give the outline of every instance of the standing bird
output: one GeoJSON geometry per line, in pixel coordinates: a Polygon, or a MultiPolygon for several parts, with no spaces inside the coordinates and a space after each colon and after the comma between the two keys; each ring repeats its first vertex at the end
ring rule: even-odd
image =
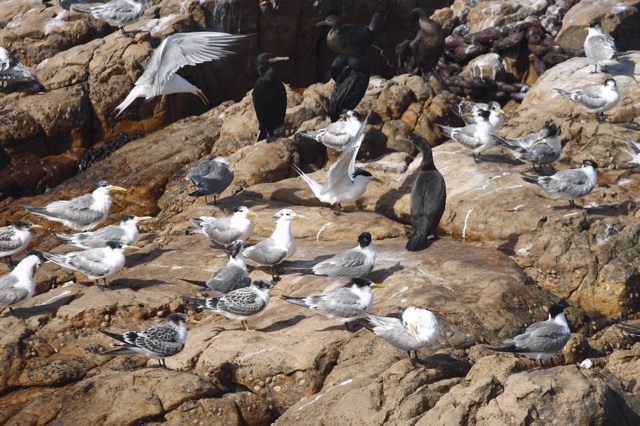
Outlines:
{"type": "Polygon", "coordinates": [[[158,360],[159,364],[166,368],[165,358],[175,355],[181,352],[184,348],[188,332],[185,324],[197,324],[200,322],[193,320],[189,320],[187,316],[181,313],[173,313],[167,316],[167,323],[152,326],[141,331],[129,331],[123,334],[118,334],[99,329],[100,332],[121,342],[114,345],[121,347],[101,354],[111,356],[124,356],[141,354],[149,358],[158,360]]]}
{"type": "Polygon", "coordinates": [[[34,214],[42,216],[49,220],[59,222],[68,227],[78,231],[87,231],[94,228],[106,220],[112,201],[109,191],[126,191],[126,189],[118,186],[114,186],[105,181],[101,181],[93,188],[92,193],[64,201],[56,201],[51,203],[46,206],[20,205],[24,208],[34,214]]]}
{"type": "Polygon", "coordinates": [[[305,138],[313,140],[320,143],[329,148],[342,152],[357,133],[361,126],[360,122],[361,118],[360,114],[353,110],[349,110],[345,113],[341,114],[342,119],[330,124],[325,128],[317,131],[312,131],[308,130],[303,132],[296,133],[295,138],[305,138]]]}
{"type": "Polygon", "coordinates": [[[196,227],[195,232],[206,235],[215,243],[223,245],[227,245],[236,240],[248,241],[253,232],[253,225],[249,217],[257,215],[244,206],[235,207],[233,216],[218,219],[213,217],[204,216],[200,217],[200,221],[193,219],[189,219],[192,224],[196,227]]]}
{"type": "Polygon", "coordinates": [[[39,252],[33,252],[20,261],[11,273],[0,278],[0,307],[8,307],[13,315],[16,316],[11,306],[28,299],[32,297],[35,289],[36,284],[33,279],[34,273],[41,265],[47,261],[39,252]]]}
{"type": "Polygon", "coordinates": [[[632,160],[626,161],[622,161],[625,163],[635,165],[640,165],[640,144],[634,142],[626,135],[625,140],[632,151],[630,151],[624,148],[621,149],[632,157],[632,160]]]}
{"type": "Polygon", "coordinates": [[[594,62],[594,73],[598,71],[598,67],[605,70],[608,65],[613,65],[618,64],[616,57],[618,53],[614,39],[611,35],[602,33],[602,29],[597,21],[594,21],[587,26],[584,30],[589,32],[588,33],[583,45],[586,57],[594,62]]]}
{"type": "Polygon", "coordinates": [[[505,148],[512,152],[513,156],[518,159],[533,164],[534,171],[536,171],[536,165],[540,165],[540,172],[543,165],[552,163],[560,158],[562,148],[556,124],[552,123],[551,125],[546,126],[539,132],[534,133],[518,138],[510,139],[494,136],[501,143],[501,147],[505,148]]]}
{"type": "Polygon", "coordinates": [[[505,116],[505,112],[501,108],[500,104],[496,101],[491,101],[488,103],[475,103],[467,101],[463,101],[459,104],[447,103],[452,112],[462,119],[466,125],[472,124],[476,124],[476,119],[473,113],[478,110],[486,110],[490,112],[489,122],[497,129],[503,125],[505,116]]]}
{"type": "Polygon", "coordinates": [[[277,138],[274,135],[275,130],[284,124],[287,105],[287,98],[285,86],[275,71],[270,65],[271,63],[290,59],[287,57],[279,57],[270,53],[262,53],[257,57],[256,62],[257,71],[259,76],[255,84],[252,94],[253,104],[259,124],[260,134],[259,132],[258,141],[266,138],[267,142],[271,142],[277,138]]]}
{"type": "Polygon", "coordinates": [[[568,99],[578,103],[583,106],[588,113],[594,113],[600,121],[604,121],[604,112],[611,110],[616,106],[620,99],[620,93],[616,81],[612,78],[607,78],[602,85],[594,85],[586,87],[582,89],[578,89],[567,91],[555,88],[559,92],[564,99],[568,99]]]}
{"type": "Polygon", "coordinates": [[[28,69],[11,53],[6,49],[0,46],[0,81],[12,82],[23,81],[33,81],[39,84],[36,77],[30,73],[28,69]]]}
{"type": "Polygon", "coordinates": [[[246,258],[259,264],[271,266],[273,280],[278,274],[277,265],[294,254],[297,249],[297,244],[291,231],[290,225],[292,220],[299,219],[309,220],[309,218],[296,214],[292,209],[282,209],[273,216],[276,223],[276,228],[271,236],[255,245],[244,249],[243,253],[246,258]]]}
{"type": "Polygon", "coordinates": [[[378,316],[365,312],[365,327],[373,332],[378,336],[383,338],[386,342],[399,349],[407,352],[411,363],[415,368],[414,358],[417,358],[417,350],[434,341],[438,336],[440,332],[440,327],[435,316],[431,311],[410,306],[405,309],[401,318],[378,316]],[[414,356],[412,359],[411,350],[414,356]]]}
{"type": "Polygon", "coordinates": [[[206,287],[205,290],[210,290],[221,294],[225,294],[237,289],[247,287],[251,284],[251,279],[248,274],[243,253],[244,244],[242,240],[237,240],[224,248],[224,250],[229,256],[228,264],[218,270],[205,282],[183,279],[183,281],[206,287]]]}
{"type": "Polygon", "coordinates": [[[207,204],[206,196],[212,195],[214,198],[213,204],[216,205],[216,197],[222,193],[232,182],[234,178],[234,171],[230,166],[226,157],[218,157],[211,160],[203,160],[189,170],[186,179],[192,181],[198,190],[191,193],[188,196],[197,197],[204,196],[207,204]]]}
{"type": "Polygon", "coordinates": [[[417,34],[412,43],[412,50],[417,66],[422,72],[423,76],[435,68],[445,48],[445,33],[440,23],[431,19],[423,9],[416,8],[411,11],[410,15],[412,22],[419,21],[419,29],[417,34]]]}
{"type": "Polygon", "coordinates": [[[56,236],[62,243],[75,246],[84,249],[106,247],[108,241],[117,242],[121,242],[127,245],[133,245],[137,241],[139,233],[137,226],[138,222],[151,219],[151,216],[140,217],[133,215],[125,215],[120,220],[120,225],[110,225],[93,232],[88,232],[73,234],[72,235],[60,233],[55,233],[56,236]]]}
{"type": "Polygon", "coordinates": [[[107,282],[106,278],[116,273],[124,266],[125,262],[124,250],[129,249],[139,249],[139,247],[127,245],[121,242],[116,242],[108,241],[106,247],[88,249],[83,251],[79,251],[62,254],[58,254],[45,252],[45,257],[49,260],[59,265],[82,273],[97,284],[99,279],[103,279],[104,285],[107,286],[107,282]]]}
{"type": "Polygon", "coordinates": [[[187,65],[194,65],[222,58],[235,53],[229,50],[253,36],[251,35],[235,35],[217,32],[196,32],[192,33],[177,33],[166,38],[156,49],[149,60],[143,73],[135,83],[134,87],[122,103],[116,107],[117,117],[138,97],[149,99],[157,96],[185,92],[192,93],[198,96],[203,103],[207,104],[208,100],[201,90],[176,73],[181,68],[187,65]]]}
{"type": "Polygon", "coordinates": [[[327,26],[332,27],[327,35],[327,44],[330,49],[336,53],[360,56],[364,55],[377,38],[381,22],[381,15],[376,12],[372,17],[369,25],[357,24],[345,24],[340,16],[333,15],[327,16],[326,20],[317,23],[317,26],[327,26]]]}
{"type": "Polygon", "coordinates": [[[10,255],[18,253],[25,249],[31,241],[32,235],[29,229],[42,228],[40,225],[35,225],[25,220],[16,220],[10,222],[10,226],[0,227],[0,257],[8,257],[10,265],[14,265],[10,255]]]}
{"type": "Polygon", "coordinates": [[[376,258],[376,248],[372,241],[371,234],[366,231],[360,234],[358,238],[358,245],[354,248],[341,252],[330,258],[317,264],[313,268],[313,272],[317,275],[325,275],[332,278],[342,277],[351,278],[357,278],[364,277],[374,269],[376,258]]]}
{"type": "Polygon", "coordinates": [[[370,68],[368,59],[363,56],[357,56],[341,54],[334,60],[330,69],[331,76],[335,83],[334,89],[329,100],[328,113],[332,122],[337,121],[344,110],[354,110],[359,104],[365,95],[369,84],[370,76],[370,68]]]}
{"type": "Polygon", "coordinates": [[[419,167],[419,172],[413,184],[411,192],[410,203],[413,232],[406,246],[407,251],[420,251],[427,247],[429,234],[438,239],[437,228],[445,209],[446,201],[446,184],[442,175],[435,166],[430,145],[424,138],[414,135],[410,141],[422,153],[423,157],[419,167]]]}
{"type": "Polygon", "coordinates": [[[240,320],[244,330],[251,331],[247,323],[247,319],[262,313],[269,303],[272,290],[284,290],[276,287],[271,282],[264,280],[254,280],[249,287],[237,289],[219,297],[214,297],[202,299],[183,297],[189,303],[189,307],[195,309],[204,309],[209,310],[233,320],[240,320]]]}
{"type": "Polygon", "coordinates": [[[575,205],[573,200],[584,196],[588,194],[594,189],[597,178],[597,163],[591,160],[583,160],[583,166],[579,169],[568,169],[560,171],[550,176],[533,176],[522,174],[523,180],[540,186],[553,197],[559,199],[568,200],[571,208],[580,208],[575,205]]]}
{"type": "Polygon", "coordinates": [[[291,303],[317,311],[328,317],[345,324],[348,330],[350,330],[347,323],[363,317],[373,302],[373,297],[372,288],[379,288],[386,287],[385,285],[377,284],[366,278],[353,278],[344,286],[324,293],[303,297],[298,297],[282,296],[283,299],[291,303]]]}
{"type": "Polygon", "coordinates": [[[477,121],[473,124],[469,124],[464,127],[456,128],[439,125],[437,125],[443,129],[443,133],[448,137],[456,141],[466,148],[471,149],[474,160],[477,164],[476,154],[481,155],[481,153],[489,149],[495,144],[495,140],[493,136],[497,136],[495,128],[489,121],[490,111],[479,109],[471,113],[463,114],[463,117],[472,116],[477,121]]]}
{"type": "Polygon", "coordinates": [[[74,4],[71,6],[71,10],[92,15],[94,18],[105,21],[111,26],[120,28],[124,33],[123,26],[136,22],[142,15],[144,11],[144,6],[140,0],[112,0],[107,3],[92,7],[83,8],[74,4]]]}
{"type": "Polygon", "coordinates": [[[555,304],[549,308],[549,318],[545,321],[535,322],[526,329],[524,334],[516,336],[511,343],[503,346],[488,348],[494,351],[501,352],[510,352],[524,355],[529,358],[542,360],[551,358],[553,355],[563,349],[571,337],[571,333],[564,314],[564,309],[561,305],[555,304]]]}

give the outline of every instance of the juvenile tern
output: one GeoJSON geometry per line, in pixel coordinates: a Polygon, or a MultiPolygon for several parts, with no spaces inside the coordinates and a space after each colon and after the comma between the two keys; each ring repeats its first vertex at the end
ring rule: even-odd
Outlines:
{"type": "Polygon", "coordinates": [[[342,115],[343,119],[330,124],[326,127],[317,131],[307,130],[303,132],[296,133],[295,138],[305,138],[313,140],[337,151],[342,152],[357,133],[361,126],[361,117],[356,111],[350,110],[342,115]]]}
{"type": "Polygon", "coordinates": [[[40,225],[35,225],[25,220],[16,220],[10,222],[10,226],[0,227],[0,257],[8,257],[10,265],[14,265],[11,255],[18,253],[25,249],[31,241],[32,235],[29,229],[42,228],[40,225]]]}
{"type": "Polygon", "coordinates": [[[211,290],[220,294],[225,294],[237,289],[247,287],[251,284],[251,279],[248,275],[244,257],[242,252],[244,245],[242,240],[237,240],[224,248],[224,250],[229,256],[228,264],[218,270],[205,282],[183,279],[184,281],[199,285],[205,286],[207,290],[211,290]]]}
{"type": "Polygon", "coordinates": [[[158,360],[159,364],[166,367],[165,358],[175,355],[181,352],[184,348],[188,332],[185,324],[196,324],[200,322],[193,320],[189,320],[187,316],[181,313],[174,313],[167,315],[167,323],[152,326],[141,331],[129,331],[123,334],[117,334],[99,328],[100,332],[121,342],[114,345],[121,347],[111,351],[102,353],[102,355],[113,356],[124,356],[141,354],[149,358],[158,360]]]}
{"type": "Polygon", "coordinates": [[[330,258],[317,264],[313,268],[313,272],[317,275],[325,275],[332,278],[340,277],[353,278],[364,277],[374,269],[376,258],[376,248],[372,241],[371,234],[366,231],[360,234],[358,238],[358,245],[354,248],[341,252],[330,258]]]}
{"type": "Polygon", "coordinates": [[[71,10],[78,12],[89,14],[95,18],[101,20],[106,21],[110,26],[117,27],[121,29],[126,25],[136,22],[142,15],[144,11],[144,7],[141,1],[137,0],[112,0],[108,2],[97,6],[85,8],[79,6],[75,4],[71,4],[71,10]]]}
{"type": "Polygon", "coordinates": [[[372,288],[377,288],[386,287],[385,285],[375,284],[371,280],[364,278],[353,278],[344,286],[324,293],[301,297],[282,296],[283,299],[291,303],[317,311],[328,317],[345,324],[349,331],[348,322],[361,318],[370,307],[373,302],[373,297],[372,288]]]}
{"type": "Polygon", "coordinates": [[[511,343],[502,346],[488,348],[494,351],[503,352],[510,352],[524,355],[529,358],[541,360],[549,359],[556,353],[563,349],[571,337],[571,333],[564,314],[564,309],[561,305],[555,304],[550,307],[548,320],[534,323],[527,328],[524,333],[515,337],[511,343]]]}
{"type": "Polygon", "coordinates": [[[55,233],[56,237],[63,243],[85,249],[106,247],[108,241],[117,242],[121,242],[127,245],[133,245],[137,241],[139,233],[137,226],[138,222],[151,219],[150,216],[139,217],[134,215],[125,215],[120,220],[120,225],[111,225],[104,227],[92,232],[86,232],[74,234],[55,233]]]}
{"type": "Polygon", "coordinates": [[[205,196],[205,204],[207,201],[206,196],[213,196],[214,200],[212,204],[216,204],[216,197],[222,193],[232,182],[234,178],[234,171],[230,166],[226,157],[218,157],[211,160],[203,160],[191,168],[187,174],[186,179],[191,180],[198,190],[191,193],[188,196],[196,197],[205,196]]]}
{"type": "Polygon", "coordinates": [[[305,216],[297,215],[292,209],[282,209],[273,216],[276,223],[276,228],[271,236],[255,245],[245,248],[243,252],[245,258],[262,265],[266,265],[271,266],[272,272],[272,278],[275,278],[278,274],[276,265],[280,263],[294,254],[297,248],[297,244],[291,231],[290,225],[292,220],[299,219],[311,220],[305,216]]]}
{"type": "Polygon", "coordinates": [[[342,113],[346,110],[354,110],[365,96],[369,84],[370,76],[370,67],[368,59],[363,56],[357,56],[341,54],[333,61],[330,70],[331,76],[335,83],[332,93],[329,100],[328,110],[328,114],[332,122],[337,121],[342,113]]]}
{"type": "Polygon", "coordinates": [[[622,162],[635,165],[640,165],[640,144],[634,142],[626,135],[625,140],[631,149],[631,151],[624,148],[621,149],[632,157],[632,160],[622,162]]]}
{"type": "Polygon", "coordinates": [[[252,95],[253,104],[259,124],[259,132],[258,140],[266,139],[268,143],[276,139],[274,135],[275,130],[284,124],[286,114],[287,100],[286,90],[284,85],[274,69],[269,65],[279,61],[289,60],[289,57],[280,57],[270,53],[262,53],[257,57],[256,62],[257,71],[259,76],[256,81],[252,95]]]}
{"type": "Polygon", "coordinates": [[[492,147],[495,143],[493,136],[497,135],[494,126],[489,122],[490,112],[482,109],[477,109],[471,113],[463,114],[464,117],[471,116],[475,118],[475,124],[468,124],[464,127],[456,128],[440,125],[438,126],[443,129],[443,133],[448,137],[456,141],[466,148],[472,150],[474,160],[477,164],[476,154],[481,155],[481,153],[492,147]]]}
{"type": "Polygon", "coordinates": [[[261,313],[267,306],[270,300],[270,295],[272,290],[282,290],[281,288],[275,287],[273,283],[265,280],[254,280],[249,287],[241,288],[230,292],[222,296],[202,299],[183,297],[189,303],[189,307],[195,309],[203,309],[210,310],[229,319],[241,321],[243,329],[247,331],[251,331],[246,320],[261,313]]]}
{"type": "Polygon", "coordinates": [[[62,254],[58,254],[45,252],[45,257],[49,260],[61,266],[81,272],[97,284],[98,280],[102,278],[105,286],[107,285],[107,277],[112,275],[119,271],[124,266],[125,262],[124,250],[129,249],[139,249],[139,247],[129,246],[121,242],[116,242],[108,241],[106,247],[88,249],[83,251],[79,251],[62,254]]]}
{"type": "Polygon", "coordinates": [[[616,106],[620,99],[620,93],[615,80],[612,78],[607,78],[602,85],[596,85],[588,86],[582,89],[578,89],[567,91],[555,88],[559,92],[564,99],[568,99],[580,104],[589,113],[594,113],[601,121],[604,120],[604,112],[611,110],[616,106]]]}
{"type": "Polygon", "coordinates": [[[59,222],[68,227],[78,231],[87,231],[94,228],[106,220],[112,200],[109,194],[110,191],[126,191],[126,189],[118,186],[114,186],[104,181],[100,181],[94,188],[91,193],[65,201],[56,201],[51,203],[46,206],[20,205],[34,214],[42,216],[49,220],[59,222]]]}
{"type": "Polygon", "coordinates": [[[196,228],[194,232],[206,235],[214,242],[218,244],[225,245],[231,244],[234,240],[240,240],[247,241],[253,233],[253,225],[249,217],[257,215],[244,206],[234,208],[232,217],[217,218],[205,216],[200,217],[200,221],[191,218],[190,221],[196,228]]]}
{"type": "Polygon", "coordinates": [[[598,67],[605,70],[608,65],[614,65],[618,63],[616,57],[618,53],[614,39],[611,35],[602,33],[602,29],[596,20],[588,25],[585,29],[588,33],[583,45],[586,57],[594,62],[594,73],[598,71],[598,67]]]}
{"type": "Polygon", "coordinates": [[[36,284],[33,279],[34,273],[41,265],[47,261],[39,252],[33,252],[21,260],[11,273],[0,278],[0,307],[9,307],[11,313],[15,315],[11,306],[28,299],[32,297],[35,289],[36,284]]]}
{"type": "Polygon", "coordinates": [[[438,336],[440,332],[440,328],[437,320],[435,316],[431,311],[410,306],[404,310],[401,318],[379,316],[364,312],[365,327],[374,332],[377,336],[381,337],[389,344],[399,349],[407,352],[410,362],[415,368],[414,359],[417,358],[417,350],[434,341],[438,336]],[[413,351],[414,357],[412,358],[411,351],[413,351]]]}
{"type": "Polygon", "coordinates": [[[497,129],[504,123],[505,113],[498,102],[494,101],[487,103],[475,103],[467,101],[463,101],[459,104],[449,103],[447,104],[454,113],[464,121],[467,125],[476,123],[476,117],[472,114],[478,110],[484,110],[489,111],[489,122],[497,129]]]}
{"type": "Polygon", "coordinates": [[[513,156],[518,159],[533,164],[534,171],[536,171],[536,165],[550,164],[560,158],[562,146],[558,134],[557,126],[554,123],[544,128],[539,132],[530,134],[523,137],[512,139],[503,138],[495,136],[502,146],[512,152],[513,156]]]}
{"type": "Polygon", "coordinates": [[[192,33],[177,33],[166,38],[156,49],[149,60],[143,73],[135,83],[134,87],[122,103],[116,107],[118,117],[138,96],[147,99],[162,95],[185,92],[192,93],[198,96],[203,103],[207,104],[208,100],[202,91],[176,73],[179,69],[187,65],[194,65],[222,58],[235,53],[228,49],[236,46],[241,42],[247,39],[253,35],[235,35],[217,32],[196,32],[192,33]]]}
{"type": "Polygon", "coordinates": [[[435,166],[430,145],[424,138],[414,135],[410,141],[423,155],[418,174],[412,186],[410,204],[413,232],[406,245],[406,249],[413,252],[425,249],[428,245],[428,236],[433,235],[438,238],[437,229],[445,209],[446,203],[446,184],[444,178],[435,166]]]}
{"type": "Polygon", "coordinates": [[[584,196],[588,194],[595,188],[597,177],[597,163],[591,160],[583,160],[583,166],[579,169],[570,169],[562,170],[550,176],[533,176],[522,174],[522,177],[525,181],[539,185],[553,197],[559,199],[568,200],[572,208],[577,208],[573,200],[584,196]]]}
{"type": "Polygon", "coordinates": [[[31,74],[27,68],[11,53],[6,49],[0,46],[0,81],[14,82],[15,81],[37,81],[37,78],[31,74]]]}

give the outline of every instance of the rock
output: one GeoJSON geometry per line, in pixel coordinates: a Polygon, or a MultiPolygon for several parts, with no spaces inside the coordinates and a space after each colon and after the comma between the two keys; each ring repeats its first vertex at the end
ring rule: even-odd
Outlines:
{"type": "MultiPolygon", "coordinates": [[[[536,12],[530,6],[524,5],[520,2],[483,1],[479,3],[469,11],[468,18],[471,25],[469,31],[471,34],[476,33],[490,27],[500,27],[510,23],[519,21],[536,12]]],[[[546,1],[542,2],[537,2],[539,7],[543,9],[546,7],[546,1]]]]}
{"type": "Polygon", "coordinates": [[[465,67],[460,75],[469,80],[473,78],[478,78],[492,81],[497,80],[503,80],[505,77],[505,67],[499,54],[493,53],[489,53],[477,57],[470,61],[465,67]]]}

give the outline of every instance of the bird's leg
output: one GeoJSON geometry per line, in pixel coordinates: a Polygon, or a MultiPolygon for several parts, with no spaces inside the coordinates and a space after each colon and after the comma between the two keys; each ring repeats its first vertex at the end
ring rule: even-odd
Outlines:
{"type": "Polygon", "coordinates": [[[246,320],[241,320],[241,325],[242,323],[243,330],[251,332],[253,332],[256,330],[251,330],[246,320]]]}
{"type": "Polygon", "coordinates": [[[9,264],[12,266],[16,266],[15,265],[11,257],[12,256],[7,256],[9,260],[9,264]]]}
{"type": "Polygon", "coordinates": [[[16,314],[14,310],[13,310],[10,306],[9,309],[11,313],[15,318],[19,318],[16,314]]]}
{"type": "Polygon", "coordinates": [[[580,208],[578,207],[577,207],[574,201],[575,200],[569,200],[569,201],[571,208],[576,209],[580,208]]]}
{"type": "Polygon", "coordinates": [[[204,197],[205,201],[205,204],[208,205],[209,204],[206,196],[204,197]]]}
{"type": "Polygon", "coordinates": [[[475,153],[472,153],[472,154],[474,161],[476,164],[479,163],[478,159],[476,157],[475,153]]]}
{"type": "Polygon", "coordinates": [[[541,171],[541,167],[540,170],[537,170],[536,168],[536,164],[534,163],[532,163],[534,171],[535,172],[536,172],[540,173],[541,171]]]}
{"type": "MultiPolygon", "coordinates": [[[[416,365],[414,360],[411,354],[411,351],[407,351],[407,354],[409,358],[411,364],[413,368],[416,368],[416,365]]],[[[415,355],[415,350],[414,353],[415,355]]]]}

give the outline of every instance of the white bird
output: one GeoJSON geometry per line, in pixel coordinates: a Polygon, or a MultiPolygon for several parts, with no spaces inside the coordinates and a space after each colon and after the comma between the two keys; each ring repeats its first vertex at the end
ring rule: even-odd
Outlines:
{"type": "Polygon", "coordinates": [[[206,216],[200,217],[200,221],[193,219],[188,219],[196,228],[194,232],[206,235],[214,242],[218,244],[225,245],[231,244],[234,240],[240,240],[247,241],[253,233],[254,227],[249,217],[254,217],[258,215],[244,206],[240,206],[233,209],[234,214],[231,217],[217,218],[206,216]]]}
{"type": "Polygon", "coordinates": [[[534,133],[518,138],[510,139],[494,136],[502,144],[501,146],[511,151],[514,157],[520,160],[532,163],[536,172],[536,165],[550,164],[560,158],[562,146],[558,134],[557,126],[553,123],[545,127],[539,132],[534,133]]]}
{"type": "Polygon", "coordinates": [[[559,199],[568,200],[572,208],[577,208],[573,200],[584,196],[590,193],[595,187],[597,179],[597,163],[591,160],[583,160],[583,166],[579,169],[570,169],[562,170],[550,176],[533,176],[522,174],[522,177],[525,181],[539,185],[553,197],[559,199]]]}
{"type": "Polygon", "coordinates": [[[99,329],[100,332],[121,342],[114,345],[121,347],[111,351],[102,353],[102,355],[113,356],[124,356],[141,354],[149,358],[158,360],[159,364],[166,367],[164,359],[179,353],[184,349],[188,332],[185,324],[196,324],[200,322],[193,320],[189,320],[187,316],[181,313],[173,313],[167,316],[167,323],[152,326],[141,331],[129,331],[123,334],[118,334],[99,329]]]}
{"type": "Polygon", "coordinates": [[[325,275],[332,278],[337,277],[355,278],[364,277],[374,269],[376,258],[376,248],[372,241],[371,234],[366,231],[360,234],[358,238],[358,245],[354,248],[341,252],[330,258],[317,264],[313,268],[313,272],[318,275],[325,275]]]}
{"type": "Polygon", "coordinates": [[[614,39],[611,35],[602,33],[602,29],[596,20],[588,25],[585,29],[588,33],[583,45],[586,57],[594,62],[594,72],[598,72],[598,66],[606,70],[606,66],[618,64],[616,57],[618,53],[614,39]]]}
{"type": "Polygon", "coordinates": [[[14,264],[11,258],[11,255],[18,253],[25,249],[31,241],[32,235],[29,229],[42,228],[40,225],[35,225],[25,220],[16,220],[10,222],[10,226],[0,227],[0,257],[8,257],[11,265],[14,264]]]}
{"type": "Polygon", "coordinates": [[[282,296],[283,299],[291,303],[317,311],[332,319],[344,324],[349,331],[348,323],[364,316],[366,311],[369,309],[373,302],[373,297],[372,288],[379,288],[386,287],[385,285],[377,284],[366,278],[352,278],[345,286],[319,294],[312,295],[304,297],[298,297],[282,296]]]}
{"type": "Polygon", "coordinates": [[[11,273],[0,278],[0,307],[9,307],[11,313],[15,315],[11,306],[28,299],[32,297],[35,289],[36,284],[33,279],[34,272],[47,260],[39,253],[35,252],[25,257],[13,270],[11,273]]]}
{"type": "Polygon", "coordinates": [[[133,215],[125,215],[120,220],[120,224],[107,226],[92,232],[86,232],[74,234],[55,233],[56,237],[63,243],[85,249],[94,248],[106,247],[108,241],[121,242],[127,245],[132,245],[136,243],[139,235],[139,231],[137,227],[138,222],[153,218],[149,216],[140,217],[133,215]]]}
{"type": "Polygon", "coordinates": [[[253,35],[235,35],[217,32],[196,32],[192,33],[177,33],[166,38],[154,52],[148,62],[144,73],[139,77],[130,93],[121,104],[116,107],[118,117],[136,98],[141,97],[148,99],[161,95],[185,92],[196,94],[205,104],[209,101],[202,91],[176,73],[182,66],[200,64],[206,62],[219,59],[235,53],[229,50],[240,42],[247,39],[253,35]]]}
{"type": "Polygon", "coordinates": [[[126,189],[118,186],[114,186],[104,181],[100,181],[94,188],[91,194],[87,194],[70,200],[52,202],[46,206],[20,205],[34,214],[42,216],[49,220],[59,222],[68,227],[78,231],[87,231],[94,228],[106,220],[112,201],[109,191],[126,191],[126,189]]]}
{"type": "Polygon", "coordinates": [[[37,78],[31,74],[27,68],[11,53],[6,49],[0,46],[0,81],[14,82],[15,81],[37,81],[37,78]]]}
{"type": "Polygon", "coordinates": [[[368,171],[361,169],[355,169],[355,160],[364,137],[365,126],[369,115],[363,120],[357,133],[341,154],[339,158],[329,169],[325,177],[325,184],[321,185],[306,175],[300,168],[295,165],[292,166],[295,170],[308,185],[318,200],[325,203],[329,203],[332,207],[336,204],[342,209],[341,203],[350,203],[355,201],[363,195],[370,181],[383,182],[375,177],[368,171]]]}
{"type": "Polygon", "coordinates": [[[466,148],[472,150],[474,160],[477,164],[476,154],[480,155],[483,152],[494,146],[495,142],[494,136],[497,136],[495,128],[489,121],[490,113],[488,110],[477,109],[470,113],[462,115],[474,117],[476,123],[467,125],[464,127],[456,128],[440,125],[439,126],[443,129],[443,133],[448,137],[456,141],[466,148]]]}
{"type": "Polygon", "coordinates": [[[190,193],[189,196],[197,197],[204,196],[207,203],[206,196],[212,195],[214,198],[213,204],[216,204],[216,197],[222,193],[232,182],[234,178],[234,171],[230,166],[226,157],[218,157],[211,160],[203,160],[190,169],[185,179],[191,180],[198,190],[190,193]]]}
{"type": "Polygon", "coordinates": [[[346,114],[342,114],[342,119],[330,124],[325,128],[315,131],[309,130],[297,133],[293,138],[305,138],[313,140],[337,151],[342,152],[356,135],[361,126],[361,118],[360,114],[352,110],[348,110],[346,114]]]}
{"type": "Polygon", "coordinates": [[[529,358],[541,360],[548,359],[564,348],[571,336],[570,330],[564,314],[564,309],[561,305],[555,304],[549,310],[549,316],[548,320],[534,323],[527,328],[524,333],[515,337],[511,343],[502,346],[489,348],[492,350],[500,352],[510,352],[524,355],[529,358]]]}
{"type": "Polygon", "coordinates": [[[410,306],[405,309],[401,318],[378,316],[365,312],[365,326],[394,347],[407,352],[411,363],[415,366],[414,361],[411,355],[411,351],[415,352],[413,357],[417,358],[417,350],[434,341],[438,336],[440,332],[440,327],[435,316],[431,311],[410,306]]]}
{"type": "Polygon", "coordinates": [[[620,99],[620,93],[616,81],[612,78],[607,78],[602,85],[594,85],[586,87],[582,89],[578,89],[567,91],[555,88],[561,94],[564,99],[568,99],[578,103],[583,106],[588,113],[594,113],[600,120],[604,120],[604,112],[611,110],[616,106],[620,99]]]}
{"type": "Polygon", "coordinates": [[[282,290],[270,282],[265,280],[255,280],[249,287],[241,288],[230,292],[222,296],[203,299],[184,297],[182,298],[189,302],[189,307],[195,309],[204,309],[209,310],[233,320],[240,320],[244,330],[251,331],[247,323],[247,319],[262,313],[269,303],[272,290],[282,290]]]}
{"type": "Polygon", "coordinates": [[[92,15],[94,18],[105,21],[111,26],[121,28],[128,24],[136,22],[142,15],[144,11],[144,7],[141,1],[137,0],[112,0],[108,2],[97,6],[85,8],[79,6],[75,4],[71,5],[71,10],[92,15]]]}
{"type": "Polygon", "coordinates": [[[130,246],[120,242],[114,242],[108,241],[106,247],[96,248],[62,254],[45,252],[45,257],[49,260],[61,266],[81,272],[91,280],[97,281],[102,278],[106,287],[107,284],[107,277],[112,275],[119,271],[124,266],[125,262],[124,250],[129,249],[140,249],[135,246],[130,246]]]}
{"type": "Polygon", "coordinates": [[[640,165],[640,144],[634,142],[626,135],[625,140],[631,149],[631,151],[624,148],[620,148],[632,157],[632,160],[622,162],[634,165],[640,165]]]}
{"type": "Polygon", "coordinates": [[[276,265],[293,255],[297,249],[297,244],[290,228],[291,222],[296,219],[302,219],[309,220],[309,218],[296,214],[292,209],[282,209],[273,216],[276,223],[276,228],[271,236],[255,245],[245,248],[243,252],[245,258],[262,265],[267,265],[272,267],[272,278],[278,275],[276,265]]]}
{"type": "Polygon", "coordinates": [[[478,110],[484,110],[489,111],[489,122],[497,129],[503,125],[505,117],[505,112],[501,108],[500,104],[496,101],[492,101],[488,103],[475,103],[467,101],[463,101],[459,104],[449,103],[447,104],[454,113],[464,121],[466,125],[472,124],[476,124],[476,119],[473,115],[474,112],[478,110]]]}

